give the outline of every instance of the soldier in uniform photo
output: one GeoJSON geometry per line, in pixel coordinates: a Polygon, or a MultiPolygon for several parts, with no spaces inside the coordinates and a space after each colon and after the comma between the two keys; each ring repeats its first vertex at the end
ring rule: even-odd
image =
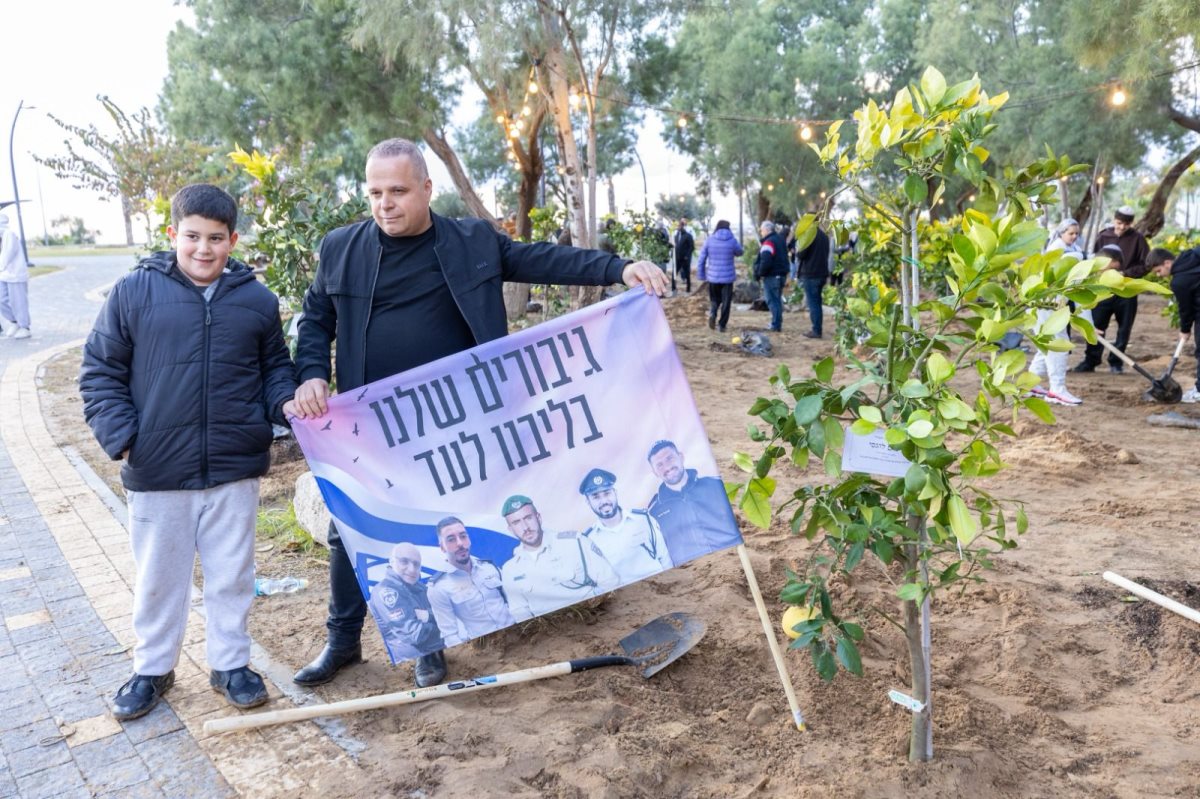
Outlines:
{"type": "Polygon", "coordinates": [[[501,512],[509,529],[522,542],[513,550],[513,556],[502,568],[503,584],[513,617],[519,622],[610,591],[620,586],[620,579],[597,546],[573,531],[547,536],[543,530],[541,517],[530,498],[515,494],[504,502],[501,512]]]}
{"type": "Polygon", "coordinates": [[[672,562],[679,565],[709,552],[742,543],[741,538],[722,480],[715,477],[700,477],[695,469],[686,469],[683,455],[672,441],[660,440],[653,445],[648,454],[648,461],[653,473],[663,481],[646,509],[660,525],[672,562]]]}
{"type": "Polygon", "coordinates": [[[490,561],[474,557],[470,553],[471,542],[465,525],[458,517],[448,516],[437,523],[439,547],[445,554],[451,569],[429,580],[428,596],[446,646],[452,646],[514,624],[503,588],[500,570],[490,561]]]}
{"type": "Polygon", "coordinates": [[[377,620],[388,650],[395,662],[417,658],[442,650],[445,646],[431,607],[425,585],[420,582],[421,558],[418,548],[409,543],[400,543],[393,548],[385,576],[371,591],[369,606],[377,620]]]}
{"type": "Polygon", "coordinates": [[[632,509],[627,513],[620,505],[615,487],[616,477],[610,472],[597,468],[591,470],[584,478],[579,489],[598,521],[585,531],[585,537],[597,545],[618,574],[622,584],[627,584],[668,569],[673,565],[658,524],[645,510],[632,509]]]}

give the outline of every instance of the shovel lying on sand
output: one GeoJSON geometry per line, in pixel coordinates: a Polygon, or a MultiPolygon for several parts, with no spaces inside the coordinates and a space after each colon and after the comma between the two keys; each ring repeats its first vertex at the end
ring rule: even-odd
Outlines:
{"type": "Polygon", "coordinates": [[[1147,390],[1143,396],[1147,400],[1170,404],[1179,402],[1183,394],[1181,386],[1170,376],[1182,350],[1183,340],[1179,341],[1174,355],[1166,372],[1160,378],[1156,378],[1125,354],[1100,335],[1096,339],[1106,349],[1151,382],[1151,388],[1147,390]]]}
{"type": "Polygon", "coordinates": [[[492,675],[377,696],[254,714],[228,717],[204,722],[205,733],[220,733],[261,727],[304,720],[316,717],[339,715],[430,700],[610,666],[627,665],[638,667],[643,677],[649,678],[689,651],[706,633],[705,623],[686,613],[677,612],[658,617],[619,641],[619,645],[626,654],[596,656],[535,667],[523,670],[492,675]]]}

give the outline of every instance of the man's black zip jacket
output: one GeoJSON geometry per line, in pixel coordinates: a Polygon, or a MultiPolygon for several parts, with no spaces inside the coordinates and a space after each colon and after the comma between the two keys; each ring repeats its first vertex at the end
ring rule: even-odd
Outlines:
{"type": "MultiPolygon", "coordinates": [[[[454,299],[477,344],[500,338],[508,332],[502,289],[503,281],[561,285],[607,285],[621,282],[626,261],[603,251],[581,249],[549,243],[517,244],[481,219],[454,220],[431,214],[435,235],[434,251],[454,299]]],[[[303,315],[298,328],[297,367],[300,382],[314,378],[331,379],[331,344],[337,339],[337,389],[342,393],[365,384],[366,336],[382,252],[377,223],[371,219],[331,231],[321,243],[317,274],[303,301],[303,315]]]]}

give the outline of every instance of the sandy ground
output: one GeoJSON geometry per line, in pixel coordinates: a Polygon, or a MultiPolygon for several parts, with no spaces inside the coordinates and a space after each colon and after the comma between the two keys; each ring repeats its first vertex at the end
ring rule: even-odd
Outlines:
{"type": "MultiPolygon", "coordinates": [[[[837,598],[844,608],[854,608],[870,633],[863,646],[866,675],[822,683],[802,653],[786,656],[810,731],[794,730],[735,553],[719,553],[614,593],[596,608],[563,613],[450,651],[452,677],[486,674],[615,651],[618,639],[666,610],[688,610],[708,623],[708,635],[692,652],[649,681],[631,669],[614,668],[447,700],[344,717],[349,736],[364,742],[362,785],[322,785],[325,796],[498,797],[886,797],[903,795],[1005,797],[1200,797],[1200,626],[1144,602],[1132,602],[1098,575],[1112,569],[1200,609],[1200,531],[1196,520],[1200,431],[1150,427],[1144,417],[1163,409],[1142,402],[1143,378],[1104,372],[1069,379],[1084,406],[1058,409],[1059,425],[1020,422],[1020,438],[1002,447],[1011,468],[990,482],[994,493],[1027,500],[1031,529],[983,585],[946,595],[935,604],[933,641],[935,761],[919,766],[906,762],[908,717],[885,693],[909,685],[903,638],[872,609],[897,612],[881,571],[869,566],[837,598]]],[[[766,315],[736,311],[728,334],[711,333],[703,323],[704,299],[668,299],[668,313],[719,464],[733,480],[732,452],[749,449],[745,412],[780,361],[797,375],[831,351],[831,343],[803,339],[804,314],[789,313],[770,360],[729,351],[728,337],[743,327],[764,327],[766,315]]],[[[298,668],[321,649],[327,587],[321,562],[308,555],[260,543],[259,571],[303,573],[315,579],[306,592],[257,600],[251,620],[253,635],[281,662],[298,668]]],[[[111,476],[111,467],[93,454],[74,394],[77,352],[49,366],[42,400],[56,434],[111,476]]],[[[369,628],[364,640],[367,660],[315,692],[330,702],[411,686],[411,668],[390,666],[377,634],[369,628]]],[[[743,525],[756,571],[773,611],[786,567],[804,559],[808,545],[779,526],[765,533],[743,525]]],[[[1164,368],[1175,336],[1159,314],[1162,300],[1144,298],[1130,353],[1154,373],[1164,368]]],[[[299,466],[282,463],[267,490],[278,502],[299,466]]],[[[786,486],[819,477],[793,469],[776,474],[786,486]]],[[[1186,389],[1195,363],[1186,356],[1178,371],[1186,389]]],[[[1173,409],[1200,418],[1200,407],[1177,406],[1173,409]]]]}

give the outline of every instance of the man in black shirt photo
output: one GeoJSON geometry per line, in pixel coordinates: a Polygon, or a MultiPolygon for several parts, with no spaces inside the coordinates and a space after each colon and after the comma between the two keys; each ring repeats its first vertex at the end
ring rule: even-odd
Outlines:
{"type": "MultiPolygon", "coordinates": [[[[296,408],[304,419],[323,416],[330,391],[332,343],[337,340],[336,374],[338,391],[345,392],[508,334],[502,290],[504,281],[560,285],[605,285],[620,283],[662,296],[667,288],[664,272],[648,261],[629,263],[613,254],[546,243],[517,244],[482,219],[447,219],[429,211],[433,188],[421,150],[409,140],[388,138],[369,152],[365,172],[372,219],[335,229],[321,242],[317,274],[305,297],[298,327],[296,408]]],[[[328,683],[342,667],[361,661],[361,632],[367,608],[346,549],[336,529],[330,525],[330,597],[326,647],[293,678],[301,686],[328,683]]],[[[442,651],[420,657],[415,668],[418,687],[441,683],[447,672],[442,651]]]]}

